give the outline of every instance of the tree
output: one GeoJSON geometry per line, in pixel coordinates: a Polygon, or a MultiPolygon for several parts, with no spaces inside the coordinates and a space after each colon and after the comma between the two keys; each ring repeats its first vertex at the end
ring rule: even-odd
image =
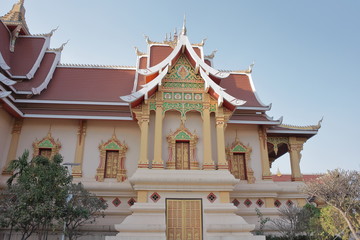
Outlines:
{"type": "Polygon", "coordinates": [[[305,232],[307,225],[306,226],[306,221],[308,217],[306,212],[301,208],[294,205],[290,205],[292,206],[287,206],[279,208],[279,214],[280,212],[279,218],[273,219],[271,221],[275,227],[275,229],[281,233],[287,239],[294,240],[297,235],[305,232]]]}
{"type": "Polygon", "coordinates": [[[77,184],[72,184],[69,190],[69,195],[71,197],[64,207],[60,217],[60,221],[65,223],[66,228],[65,233],[69,240],[76,239],[80,234],[79,230],[78,232],[79,227],[85,224],[90,224],[95,222],[96,218],[104,215],[103,211],[107,208],[107,204],[85,189],[81,183],[77,184]]]}
{"type": "MultiPolygon", "coordinates": [[[[12,161],[8,170],[14,172],[8,183],[8,188],[0,192],[0,225],[4,227],[10,227],[10,232],[13,229],[22,233],[22,240],[28,239],[35,231],[38,235],[39,239],[47,239],[49,231],[58,228],[62,221],[65,221],[70,230],[64,232],[75,232],[76,228],[85,223],[94,221],[98,210],[105,210],[106,204],[99,204],[96,197],[85,190],[82,185],[72,185],[72,178],[65,167],[61,165],[63,159],[61,155],[57,154],[50,160],[42,156],[37,156],[28,162],[28,151],[26,151],[19,159],[12,161]],[[69,194],[74,197],[69,201],[67,201],[69,194]]],[[[75,234],[67,234],[72,236],[75,234]]],[[[76,239],[74,237],[69,239],[76,239]]]]}
{"type": "Polygon", "coordinates": [[[331,171],[319,178],[306,184],[302,191],[310,196],[314,196],[324,201],[328,205],[332,207],[338,211],[347,224],[355,239],[359,240],[360,238],[357,234],[360,229],[360,224],[359,220],[360,212],[360,171],[349,171],[338,169],[336,169],[331,171]]]}
{"type": "Polygon", "coordinates": [[[341,216],[339,212],[334,208],[330,206],[325,206],[327,207],[322,208],[319,220],[321,225],[324,230],[324,231],[333,236],[341,236],[342,239],[349,239],[350,231],[346,222],[341,216]]]}

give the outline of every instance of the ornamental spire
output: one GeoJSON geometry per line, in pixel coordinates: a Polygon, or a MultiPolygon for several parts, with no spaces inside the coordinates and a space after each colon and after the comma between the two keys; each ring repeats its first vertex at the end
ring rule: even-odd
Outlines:
{"type": "Polygon", "coordinates": [[[15,26],[15,27],[20,25],[25,33],[28,34],[30,34],[25,20],[25,13],[26,11],[24,7],[24,0],[19,0],[18,2],[14,4],[12,8],[8,13],[1,17],[0,18],[6,25],[11,26],[15,26]]]}
{"type": "Polygon", "coordinates": [[[184,35],[188,34],[187,33],[186,24],[186,16],[184,13],[184,18],[183,23],[182,30],[181,34],[184,35]]]}

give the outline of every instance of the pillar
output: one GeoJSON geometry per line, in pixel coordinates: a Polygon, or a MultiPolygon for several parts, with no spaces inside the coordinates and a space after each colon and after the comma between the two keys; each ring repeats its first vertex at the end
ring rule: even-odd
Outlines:
{"type": "Polygon", "coordinates": [[[218,108],[218,110],[216,118],[216,125],[217,143],[218,163],[218,169],[228,169],[228,162],[226,161],[225,144],[225,138],[224,134],[225,128],[225,120],[222,108],[218,108]]]}
{"type": "Polygon", "coordinates": [[[12,173],[8,171],[7,170],[7,169],[11,161],[16,159],[16,155],[18,146],[19,139],[20,137],[21,131],[23,124],[23,119],[15,119],[14,123],[13,124],[11,140],[9,148],[7,157],[6,162],[3,169],[2,174],[7,175],[12,173]]]}
{"type": "Polygon", "coordinates": [[[268,153],[267,143],[267,139],[266,128],[262,126],[259,126],[259,133],[260,149],[261,155],[262,173],[262,179],[265,180],[272,180],[272,178],[270,170],[270,165],[268,153]]]}
{"type": "Polygon", "coordinates": [[[294,181],[303,181],[303,177],[301,173],[300,168],[301,152],[303,148],[303,143],[307,140],[305,139],[293,137],[289,137],[289,152],[290,156],[291,172],[291,180],[294,181]]]}
{"type": "Polygon", "coordinates": [[[214,162],[212,158],[212,154],[211,137],[210,115],[210,111],[209,106],[204,106],[203,111],[203,141],[204,147],[203,152],[204,150],[203,158],[204,156],[203,163],[203,169],[205,169],[209,170],[214,169],[214,162]]]}
{"type": "Polygon", "coordinates": [[[141,133],[140,148],[140,155],[138,163],[138,168],[147,168],[149,167],[148,154],[148,141],[149,121],[149,114],[138,114],[140,115],[138,118],[138,122],[140,129],[141,133]]]}
{"type": "Polygon", "coordinates": [[[78,178],[82,177],[82,168],[84,151],[85,139],[87,127],[87,121],[85,120],[79,120],[79,124],[78,128],[77,139],[75,154],[75,163],[81,164],[72,168],[72,176],[76,178],[78,178]]]}
{"type": "Polygon", "coordinates": [[[162,103],[156,103],[155,125],[154,144],[154,159],[152,163],[152,168],[163,168],[162,151],[162,124],[163,120],[162,103]]]}

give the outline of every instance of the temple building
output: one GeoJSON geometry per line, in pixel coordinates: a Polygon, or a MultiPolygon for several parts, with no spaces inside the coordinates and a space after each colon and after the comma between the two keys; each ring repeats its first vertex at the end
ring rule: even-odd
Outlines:
{"type": "Polygon", "coordinates": [[[259,208],[265,216],[277,216],[279,206],[295,204],[301,206],[306,203],[305,196],[298,191],[304,180],[299,166],[304,143],[319,132],[320,123],[305,127],[284,125],[281,119],[274,119],[266,115],[272,105],[262,103],[255,90],[252,75],[252,64],[248,69],[236,71],[219,71],[214,64],[214,54],[205,55],[204,43],[190,43],[185,22],[180,32],[160,42],[155,42],[146,37],[147,52],[136,50],[137,60],[134,67],[70,64],[61,64],[60,59],[65,44],[57,48],[49,48],[55,29],[46,34],[31,34],[25,20],[25,10],[23,1],[19,0],[8,13],[0,18],[0,187],[4,189],[8,176],[7,165],[28,149],[32,156],[41,155],[50,157],[57,153],[62,154],[66,162],[79,163],[72,170],[74,181],[82,182],[84,186],[109,204],[105,217],[87,230],[97,232],[105,231],[106,239],[168,239],[218,240],[225,239],[265,239],[265,236],[254,236],[252,232],[259,225],[255,209],[259,208]],[[291,176],[285,178],[271,175],[271,164],[287,152],[290,156],[291,176]]]}

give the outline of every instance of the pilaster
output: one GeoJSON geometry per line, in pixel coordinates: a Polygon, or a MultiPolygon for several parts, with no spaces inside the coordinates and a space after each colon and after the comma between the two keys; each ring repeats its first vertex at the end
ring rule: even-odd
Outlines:
{"type": "Polygon", "coordinates": [[[140,155],[138,163],[138,168],[147,168],[149,167],[148,154],[148,142],[149,122],[149,115],[148,111],[143,110],[143,112],[138,114],[137,118],[141,133],[140,148],[140,155]]]}
{"type": "Polygon", "coordinates": [[[305,138],[289,137],[289,150],[290,158],[291,170],[292,174],[291,179],[293,181],[303,181],[303,177],[301,173],[300,167],[300,163],[301,157],[302,157],[301,152],[303,148],[303,144],[305,143],[307,139],[305,138]]]}
{"type": "Polygon", "coordinates": [[[152,168],[163,168],[162,151],[162,129],[163,117],[163,113],[162,102],[157,102],[156,105],[155,127],[154,146],[154,159],[152,163],[152,168]]]}
{"type": "Polygon", "coordinates": [[[216,113],[216,123],[217,143],[218,163],[218,169],[228,169],[228,162],[226,161],[225,144],[225,139],[224,135],[225,127],[225,119],[222,108],[218,108],[217,112],[216,113]]]}
{"type": "Polygon", "coordinates": [[[16,159],[16,155],[21,131],[23,124],[23,119],[15,119],[13,124],[11,140],[5,165],[4,166],[2,173],[4,175],[8,175],[12,173],[8,171],[7,170],[7,169],[9,165],[12,160],[16,159]]]}
{"type": "Polygon", "coordinates": [[[262,173],[262,179],[265,180],[272,180],[272,178],[270,170],[270,164],[268,155],[267,140],[266,128],[263,126],[259,126],[259,133],[260,149],[261,155],[262,173]]]}
{"type": "Polygon", "coordinates": [[[204,150],[203,158],[204,156],[203,163],[203,169],[208,170],[213,170],[215,167],[214,162],[212,158],[211,136],[210,115],[210,106],[204,104],[203,113],[203,141],[204,147],[203,152],[204,150]]]}
{"type": "Polygon", "coordinates": [[[75,153],[75,163],[81,164],[73,167],[72,170],[72,176],[76,178],[78,178],[82,177],[82,171],[83,157],[84,153],[85,139],[87,127],[87,121],[85,120],[79,120],[79,123],[77,137],[77,141],[75,153]]]}

